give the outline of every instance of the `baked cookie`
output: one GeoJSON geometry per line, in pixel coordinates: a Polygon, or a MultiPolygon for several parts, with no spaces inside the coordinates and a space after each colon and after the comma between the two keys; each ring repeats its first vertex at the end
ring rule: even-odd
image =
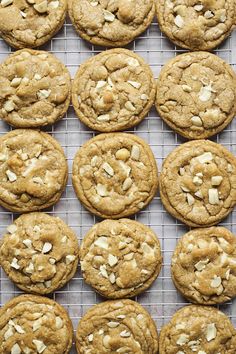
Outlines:
{"type": "Polygon", "coordinates": [[[117,47],[126,45],[147,29],[147,28],[152,22],[155,12],[154,0],[114,0],[109,2],[102,0],[97,1],[95,0],[69,0],[68,5],[69,15],[73,25],[82,38],[96,45],[100,45],[110,47],[117,47]]]}
{"type": "Polygon", "coordinates": [[[228,229],[221,227],[212,227],[210,228],[198,229],[192,230],[184,235],[179,241],[172,257],[172,263],[171,270],[173,282],[179,291],[190,301],[195,303],[209,305],[221,303],[227,301],[236,296],[236,238],[228,229]]]}
{"type": "Polygon", "coordinates": [[[235,354],[236,342],[236,331],[227,316],[222,312],[213,307],[191,305],[182,308],[176,312],[168,324],[162,327],[159,340],[159,354],[181,354],[183,353],[188,354],[193,353],[204,354],[208,353],[217,354],[235,354]]]}
{"type": "Polygon", "coordinates": [[[8,226],[7,231],[0,244],[0,263],[2,267],[11,280],[21,289],[27,292],[39,294],[48,294],[63,286],[72,278],[76,271],[78,263],[78,258],[79,250],[77,238],[73,231],[58,217],[53,217],[43,213],[35,212],[19,216],[12,225],[8,226]]]}
{"type": "Polygon", "coordinates": [[[16,129],[4,135],[0,138],[0,205],[11,211],[14,211],[22,213],[32,211],[37,211],[54,205],[59,199],[66,185],[68,172],[67,164],[63,150],[57,141],[48,134],[43,132],[27,129],[16,129]]]}
{"type": "Polygon", "coordinates": [[[162,171],[160,177],[160,194],[162,202],[169,213],[173,216],[190,226],[197,227],[202,227],[211,226],[218,223],[230,213],[236,204],[236,158],[226,148],[221,145],[208,140],[198,140],[185,143],[181,145],[171,152],[164,161],[162,171]]]}
{"type": "Polygon", "coordinates": [[[37,353],[50,354],[54,353],[61,354],[68,354],[72,345],[73,331],[72,324],[65,309],[60,305],[54,301],[45,297],[30,295],[22,295],[12,299],[4,306],[0,310],[0,331],[1,353],[8,354],[6,353],[17,354],[23,353],[28,354],[33,354],[37,353]]]}
{"type": "Polygon", "coordinates": [[[128,50],[119,48],[105,51],[91,58],[81,65],[75,77],[72,88],[72,102],[76,113],[83,123],[95,130],[106,132],[117,131],[127,129],[134,126],[140,122],[148,113],[155,100],[155,96],[156,84],[151,69],[140,56],[128,50]]]}
{"type": "Polygon", "coordinates": [[[95,354],[96,353],[131,353],[156,354],[158,350],[158,336],[155,324],[148,312],[140,305],[136,302],[129,300],[116,300],[112,301],[107,301],[94,306],[88,310],[79,323],[76,336],[76,346],[78,354],[87,353],[95,354]]]}
{"type": "Polygon", "coordinates": [[[235,26],[235,18],[236,14],[235,7],[235,0],[190,0],[192,1],[184,0],[156,0],[156,8],[158,21],[161,31],[165,33],[166,36],[178,46],[192,50],[211,50],[220,44],[231,32],[235,26]]]}
{"type": "Polygon", "coordinates": [[[206,52],[193,52],[180,55],[168,62],[163,68],[158,79],[156,101],[156,107],[160,115],[167,124],[177,132],[188,139],[200,139],[209,137],[223,130],[230,122],[236,114],[236,75],[231,66],[216,55],[206,52]]]}
{"type": "Polygon", "coordinates": [[[27,47],[31,48],[40,46],[47,42],[62,26],[65,19],[67,7],[67,0],[21,0],[2,0],[0,6],[0,36],[10,45],[19,49],[27,47]]]}
{"type": "Polygon", "coordinates": [[[77,196],[87,209],[94,214],[104,218],[108,218],[115,219],[131,215],[141,210],[152,200],[156,193],[158,185],[157,167],[153,153],[145,141],[135,135],[124,133],[109,133],[105,134],[101,134],[89,140],[78,150],[73,163],[72,181],[77,196]]]}
{"type": "Polygon", "coordinates": [[[0,117],[11,125],[21,128],[37,127],[52,124],[63,117],[69,107],[71,91],[70,74],[66,67],[53,55],[47,52],[25,49],[16,52],[8,57],[0,66],[0,117]]]}
{"type": "Polygon", "coordinates": [[[122,219],[118,220],[105,220],[93,226],[88,232],[82,242],[80,250],[81,269],[83,274],[84,280],[103,296],[112,299],[131,297],[135,296],[147,289],[151,285],[158,275],[161,269],[162,259],[159,240],[151,229],[139,222],[127,219],[122,219]]]}

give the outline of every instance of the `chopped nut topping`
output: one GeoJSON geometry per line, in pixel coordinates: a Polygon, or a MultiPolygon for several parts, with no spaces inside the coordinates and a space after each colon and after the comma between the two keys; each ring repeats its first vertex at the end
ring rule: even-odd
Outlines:
{"type": "Polygon", "coordinates": [[[117,159],[125,161],[130,157],[130,152],[125,148],[121,148],[123,149],[118,150],[115,155],[117,159]]]}

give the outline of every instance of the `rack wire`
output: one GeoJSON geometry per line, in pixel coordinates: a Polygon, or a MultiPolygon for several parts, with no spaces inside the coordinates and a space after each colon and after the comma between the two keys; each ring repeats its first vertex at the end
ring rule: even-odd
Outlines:
{"type": "MultiPolygon", "coordinates": [[[[134,216],[135,219],[151,227],[161,241],[163,260],[163,265],[160,275],[149,290],[134,298],[149,311],[156,323],[159,331],[164,323],[168,322],[177,309],[189,303],[176,291],[170,277],[170,262],[172,253],[179,238],[188,231],[187,227],[172,217],[164,210],[158,193],[149,206],[144,210],[134,216]]],[[[95,133],[82,124],[76,116],[71,105],[66,115],[59,123],[44,129],[58,140],[62,146],[66,154],[69,167],[69,180],[65,191],[59,202],[52,209],[45,210],[50,214],[62,218],[76,233],[80,241],[93,224],[101,220],[92,215],[82,207],[73,190],[71,179],[72,162],[76,152],[83,143],[95,135],[95,133]]],[[[63,27],[55,37],[41,48],[55,54],[69,69],[73,78],[80,64],[90,57],[105,49],[90,44],[81,39],[76,33],[68,18],[63,27]]],[[[142,56],[150,65],[155,77],[157,77],[163,65],[170,59],[185,51],[173,45],[160,31],[155,19],[147,31],[126,47],[142,56]]],[[[163,159],[177,146],[185,141],[185,140],[172,131],[158,116],[154,108],[145,119],[135,128],[130,130],[144,139],[152,148],[160,171],[163,159]]],[[[74,277],[67,285],[50,296],[67,309],[76,331],[79,320],[92,305],[104,300],[92,288],[85,284],[79,267],[74,277]]],[[[236,69],[236,31],[214,52],[236,69]]],[[[0,302],[1,306],[13,297],[22,294],[20,290],[10,281],[1,268],[0,273],[0,302]]],[[[236,121],[233,121],[223,132],[215,136],[212,140],[222,144],[236,155],[236,121]]],[[[4,234],[6,228],[19,214],[12,213],[0,208],[0,237],[4,234]]],[[[236,327],[236,300],[218,307],[229,316],[236,327]]],[[[220,224],[236,234],[236,209],[220,224]]],[[[0,63],[4,60],[13,50],[2,40],[0,40],[0,63]]],[[[5,123],[0,120],[0,136],[12,129],[5,123]]],[[[76,353],[74,345],[70,354],[76,353]]]]}

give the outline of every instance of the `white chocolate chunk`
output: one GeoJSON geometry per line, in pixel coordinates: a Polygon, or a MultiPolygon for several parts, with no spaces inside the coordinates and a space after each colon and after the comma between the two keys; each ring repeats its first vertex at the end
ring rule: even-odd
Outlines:
{"type": "Polygon", "coordinates": [[[212,323],[207,325],[206,338],[208,342],[209,342],[214,339],[215,339],[217,334],[217,330],[215,325],[216,324],[212,323]]]}
{"type": "Polygon", "coordinates": [[[103,121],[110,121],[110,117],[109,114],[104,114],[99,116],[98,115],[97,120],[102,122],[103,121]]]}
{"type": "Polygon", "coordinates": [[[137,59],[133,58],[129,58],[127,61],[127,63],[131,66],[138,67],[140,65],[137,59]]]}
{"type": "Polygon", "coordinates": [[[105,335],[103,339],[103,345],[107,348],[109,348],[109,344],[111,337],[109,335],[105,335]]]}
{"type": "Polygon", "coordinates": [[[203,164],[204,163],[208,163],[213,160],[213,156],[211,152],[205,152],[207,153],[203,153],[203,154],[198,156],[197,158],[199,162],[203,164]]]}
{"type": "Polygon", "coordinates": [[[108,257],[108,264],[112,267],[118,263],[118,258],[115,256],[111,254],[109,254],[108,257]]]}
{"type": "Polygon", "coordinates": [[[124,315],[118,315],[117,318],[120,319],[125,319],[127,317],[124,315]]]}
{"type": "Polygon", "coordinates": [[[6,331],[4,335],[4,339],[6,340],[11,337],[14,333],[14,332],[11,326],[10,325],[7,331],[6,331]]]}
{"type": "Polygon", "coordinates": [[[135,88],[139,89],[141,87],[141,83],[134,81],[128,80],[127,82],[135,88]]]}
{"type": "Polygon", "coordinates": [[[17,332],[21,334],[24,334],[25,332],[23,328],[19,325],[15,324],[14,326],[17,332]]]}
{"type": "Polygon", "coordinates": [[[193,205],[195,201],[194,197],[189,193],[186,194],[187,201],[189,206],[193,205]]]}
{"type": "Polygon", "coordinates": [[[99,4],[98,3],[97,1],[94,1],[90,2],[90,5],[94,7],[95,7],[99,4]]]}
{"type": "Polygon", "coordinates": [[[140,150],[138,146],[137,145],[133,145],[132,147],[131,154],[131,158],[134,160],[138,161],[140,157],[140,150]]]}
{"type": "Polygon", "coordinates": [[[221,183],[223,179],[223,177],[221,176],[214,176],[211,178],[211,182],[212,186],[219,186],[221,183]]]}
{"type": "Polygon", "coordinates": [[[225,14],[222,14],[220,17],[220,22],[224,23],[225,22],[227,18],[225,14]]]}
{"type": "Polygon", "coordinates": [[[43,185],[44,183],[42,179],[41,178],[41,177],[36,176],[32,178],[32,181],[37,184],[43,185]]]}
{"type": "Polygon", "coordinates": [[[195,191],[194,195],[199,198],[202,199],[203,199],[203,196],[201,191],[200,190],[196,192],[195,191]]]}
{"type": "Polygon", "coordinates": [[[22,78],[18,77],[17,77],[13,78],[13,80],[11,81],[11,85],[12,87],[16,87],[20,85],[22,78]]]}
{"type": "Polygon", "coordinates": [[[31,248],[32,246],[32,241],[30,239],[26,239],[22,241],[24,245],[28,248],[31,248]]]}
{"type": "Polygon", "coordinates": [[[233,168],[231,164],[228,164],[227,167],[227,172],[232,172],[233,170],[233,168]]]}
{"type": "Polygon", "coordinates": [[[185,186],[181,186],[181,189],[185,192],[190,192],[190,190],[186,187],[185,186]]]}
{"type": "Polygon", "coordinates": [[[39,90],[37,93],[38,98],[41,100],[46,99],[50,96],[51,92],[51,90],[49,89],[47,90],[39,90]]]}
{"type": "Polygon", "coordinates": [[[60,1],[52,1],[48,4],[48,8],[53,9],[54,9],[58,8],[60,3],[58,2],[60,1]]]}
{"type": "Polygon", "coordinates": [[[17,180],[17,177],[15,173],[10,170],[6,170],[6,174],[10,182],[13,182],[17,180]]]}
{"type": "Polygon", "coordinates": [[[183,18],[179,15],[178,15],[174,18],[174,22],[176,26],[180,28],[184,27],[184,22],[183,18]]]}
{"type": "Polygon", "coordinates": [[[194,9],[198,12],[200,12],[203,8],[204,6],[202,4],[198,4],[194,6],[194,9]]]}
{"type": "Polygon", "coordinates": [[[1,0],[1,6],[4,7],[5,7],[13,3],[13,0],[1,0]]]}
{"type": "Polygon", "coordinates": [[[141,100],[147,100],[148,98],[149,97],[145,94],[141,94],[141,97],[140,95],[141,100]]]}
{"type": "Polygon", "coordinates": [[[104,278],[108,278],[108,274],[106,269],[106,265],[101,265],[99,269],[100,269],[100,272],[101,274],[104,278]]]}
{"type": "Polygon", "coordinates": [[[108,321],[108,325],[107,323],[108,327],[113,328],[117,328],[115,327],[119,326],[120,323],[119,322],[111,321],[109,323],[108,321]]]}
{"type": "Polygon", "coordinates": [[[218,191],[216,188],[213,188],[208,190],[209,203],[212,205],[218,205],[220,203],[218,191]]]}
{"type": "Polygon", "coordinates": [[[76,256],[74,255],[67,255],[66,258],[66,264],[69,264],[73,262],[76,258],[76,256]]]}
{"type": "Polygon", "coordinates": [[[189,339],[189,335],[185,334],[181,334],[178,339],[176,343],[176,344],[181,346],[187,343],[189,339]]]}
{"type": "Polygon", "coordinates": [[[201,260],[195,264],[195,268],[199,271],[203,271],[201,270],[205,269],[206,265],[207,264],[209,263],[209,259],[205,259],[207,260],[201,260]]]}
{"type": "Polygon", "coordinates": [[[36,340],[32,340],[33,344],[35,344],[37,351],[39,354],[43,352],[47,347],[43,342],[44,341],[36,340]]]}
{"type": "Polygon", "coordinates": [[[28,79],[30,78],[24,77],[21,82],[26,85],[28,84],[30,80],[28,79]]]}
{"type": "Polygon", "coordinates": [[[17,230],[17,226],[14,224],[12,224],[7,227],[7,231],[11,234],[14,234],[17,230]]]}
{"type": "Polygon", "coordinates": [[[125,330],[121,332],[120,331],[120,336],[125,338],[130,337],[131,333],[129,331],[125,330]]]}
{"type": "Polygon", "coordinates": [[[209,10],[208,10],[204,13],[204,17],[208,19],[212,18],[213,16],[214,18],[214,14],[209,10]]]}
{"type": "Polygon", "coordinates": [[[93,341],[93,334],[90,334],[88,337],[88,341],[91,342],[93,341]]]}
{"type": "Polygon", "coordinates": [[[185,329],[186,327],[186,325],[182,323],[179,323],[175,326],[177,330],[185,329]]]}
{"type": "Polygon", "coordinates": [[[203,182],[201,178],[197,176],[194,176],[193,181],[194,184],[198,186],[202,185],[203,182]]]}
{"type": "Polygon", "coordinates": [[[106,186],[99,183],[96,185],[96,189],[97,195],[98,193],[101,197],[105,197],[109,195],[108,190],[107,192],[107,188],[106,186]]]}
{"type": "Polygon", "coordinates": [[[127,103],[126,101],[124,105],[126,109],[132,112],[135,111],[135,108],[133,104],[129,101],[127,101],[127,103]]]}
{"type": "Polygon", "coordinates": [[[225,274],[226,281],[227,280],[229,280],[230,275],[230,271],[232,270],[228,269],[225,274]]]}
{"type": "Polygon", "coordinates": [[[11,349],[11,354],[21,354],[22,352],[20,347],[16,342],[16,345],[15,343],[11,349]]]}
{"type": "Polygon", "coordinates": [[[201,118],[198,116],[193,116],[191,119],[192,124],[196,126],[201,127],[203,124],[201,118]]]}
{"type": "Polygon", "coordinates": [[[107,82],[103,80],[101,80],[97,82],[96,89],[99,89],[105,86],[106,86],[107,82]]]}
{"type": "Polygon", "coordinates": [[[111,273],[109,276],[109,281],[112,283],[110,284],[114,284],[116,282],[116,278],[114,273],[111,273]]]}
{"type": "Polygon", "coordinates": [[[36,321],[34,321],[32,329],[33,329],[33,333],[34,332],[40,328],[42,324],[42,318],[37,319],[36,321]]]}
{"type": "Polygon", "coordinates": [[[25,268],[25,271],[30,274],[33,274],[34,270],[34,266],[32,262],[30,262],[28,266],[28,267],[25,268]]]}
{"type": "Polygon", "coordinates": [[[20,270],[20,264],[19,266],[17,258],[13,258],[13,259],[10,265],[11,265],[11,267],[18,270],[19,268],[20,270]]]}
{"type": "Polygon", "coordinates": [[[38,81],[41,80],[42,77],[38,74],[37,73],[34,75],[34,79],[38,81]]]}
{"type": "MultiPolygon", "coordinates": [[[[198,350],[198,354],[208,354],[204,351],[200,350],[199,352],[198,350]]],[[[218,352],[218,354],[219,354],[219,353],[218,352]]]]}
{"type": "Polygon", "coordinates": [[[56,261],[54,258],[49,258],[49,263],[53,265],[57,262],[56,261]]]}
{"type": "Polygon", "coordinates": [[[47,12],[48,4],[47,0],[42,1],[41,3],[33,5],[34,9],[38,12],[40,13],[44,13],[47,12]]]}
{"type": "Polygon", "coordinates": [[[182,85],[183,90],[186,92],[191,92],[192,90],[192,88],[188,85],[182,85]]]}
{"type": "Polygon", "coordinates": [[[221,285],[222,279],[221,281],[221,277],[215,275],[210,284],[211,287],[213,288],[217,288],[221,285]]]}
{"type": "Polygon", "coordinates": [[[131,186],[133,182],[131,178],[129,176],[128,179],[127,177],[123,183],[122,188],[124,191],[128,190],[131,186]]]}
{"type": "Polygon", "coordinates": [[[112,167],[106,162],[104,162],[102,166],[102,167],[106,172],[107,173],[111,176],[114,176],[114,171],[112,167]]]}
{"type": "Polygon", "coordinates": [[[203,102],[207,102],[211,97],[211,93],[213,92],[212,89],[211,85],[206,85],[208,86],[202,86],[202,87],[199,93],[199,99],[203,102]]]}
{"type": "Polygon", "coordinates": [[[103,10],[104,19],[108,22],[113,22],[115,19],[115,15],[109,11],[107,10],[103,10]]]}
{"type": "Polygon", "coordinates": [[[49,252],[52,248],[52,244],[48,242],[45,242],[42,249],[42,253],[44,253],[44,254],[49,252]]]}
{"type": "Polygon", "coordinates": [[[94,243],[94,245],[105,249],[108,249],[109,245],[107,241],[107,238],[102,236],[98,238],[94,243]]]}

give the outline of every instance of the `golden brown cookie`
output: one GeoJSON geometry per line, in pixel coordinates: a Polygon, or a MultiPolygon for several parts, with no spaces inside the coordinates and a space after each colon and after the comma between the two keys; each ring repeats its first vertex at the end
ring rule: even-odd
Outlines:
{"type": "Polygon", "coordinates": [[[140,56],[128,50],[119,48],[105,51],[91,58],[81,65],[75,77],[72,88],[72,102],[75,109],[76,113],[83,123],[95,130],[106,132],[117,131],[127,129],[136,125],[147,115],[154,102],[156,86],[154,78],[151,69],[140,56]]]}
{"type": "Polygon", "coordinates": [[[47,52],[27,49],[23,49],[12,54],[0,65],[0,117],[10,124],[16,127],[23,128],[37,127],[54,123],[63,117],[69,107],[71,91],[70,75],[68,69],[53,55],[47,52]]]}
{"type": "Polygon", "coordinates": [[[156,328],[154,322],[148,312],[140,305],[136,302],[129,300],[116,300],[112,301],[107,301],[94,306],[84,315],[79,323],[76,336],[76,346],[78,354],[87,353],[95,354],[96,353],[102,354],[119,353],[157,354],[158,348],[158,337],[156,328]]]}
{"type": "Polygon", "coordinates": [[[205,52],[194,52],[180,55],[169,61],[163,68],[158,79],[156,101],[156,107],[160,115],[167,124],[178,133],[189,139],[200,139],[209,137],[223,130],[230,122],[236,114],[236,75],[231,66],[217,56],[213,54],[205,52]]]}
{"type": "Polygon", "coordinates": [[[82,38],[94,44],[110,47],[117,47],[126,45],[147,29],[147,28],[151,23],[155,13],[155,6],[153,0],[114,0],[109,2],[102,0],[96,1],[98,0],[70,0],[68,3],[69,11],[69,15],[73,25],[82,38]]]}
{"type": "Polygon", "coordinates": [[[191,305],[182,308],[176,312],[170,321],[161,330],[159,341],[159,354],[189,354],[193,353],[202,354],[235,354],[236,342],[236,331],[233,326],[228,317],[222,312],[213,307],[209,307],[196,305],[191,305]]]}
{"type": "Polygon", "coordinates": [[[34,354],[38,353],[49,354],[69,354],[72,345],[73,331],[72,324],[65,309],[60,305],[54,301],[45,297],[26,294],[16,297],[11,300],[0,309],[0,332],[1,354],[34,354]]]}
{"type": "Polygon", "coordinates": [[[38,211],[54,205],[59,199],[66,185],[68,172],[67,164],[64,153],[58,142],[47,133],[32,130],[16,129],[4,135],[0,139],[0,205],[11,211],[21,212],[38,211]]]}
{"type": "Polygon", "coordinates": [[[72,181],[77,196],[87,209],[94,214],[106,218],[115,219],[131,215],[142,209],[152,200],[156,193],[158,187],[157,166],[152,152],[147,143],[136,135],[124,133],[108,133],[106,134],[101,134],[89,140],[78,150],[73,163],[72,181]]]}
{"type": "Polygon", "coordinates": [[[178,46],[192,50],[211,50],[220,44],[231,32],[235,26],[235,19],[236,13],[235,0],[190,0],[156,0],[156,8],[158,20],[161,31],[165,33],[166,36],[178,46]]]}
{"type": "Polygon", "coordinates": [[[122,219],[118,220],[106,220],[94,225],[87,233],[81,244],[80,253],[81,267],[84,279],[89,284],[102,295],[108,298],[113,299],[129,297],[135,296],[147,289],[151,285],[158,275],[161,269],[162,259],[159,240],[152,230],[146,226],[136,221],[127,219],[122,219]]]}
{"type": "Polygon", "coordinates": [[[77,238],[73,231],[58,217],[53,217],[43,213],[35,212],[19,216],[13,224],[8,226],[7,231],[0,243],[0,264],[9,277],[18,287],[27,292],[39,294],[48,294],[63,286],[72,278],[76,271],[78,263],[79,250],[77,238]]]}
{"type": "Polygon", "coordinates": [[[172,267],[171,265],[172,280],[179,291],[190,301],[194,303],[209,305],[217,304],[227,301],[236,296],[236,238],[228,229],[221,227],[212,227],[210,228],[198,229],[192,230],[187,233],[179,240],[172,257],[172,267]]]}
{"type": "Polygon", "coordinates": [[[19,49],[27,47],[31,48],[40,46],[47,42],[62,26],[65,19],[67,7],[67,0],[2,0],[0,4],[0,36],[10,45],[19,49]]]}
{"type": "Polygon", "coordinates": [[[169,213],[173,216],[190,226],[197,227],[203,227],[215,225],[228,215],[232,210],[236,203],[236,158],[226,148],[221,145],[208,140],[195,140],[181,145],[172,151],[165,159],[160,177],[160,194],[162,202],[169,213]]]}

